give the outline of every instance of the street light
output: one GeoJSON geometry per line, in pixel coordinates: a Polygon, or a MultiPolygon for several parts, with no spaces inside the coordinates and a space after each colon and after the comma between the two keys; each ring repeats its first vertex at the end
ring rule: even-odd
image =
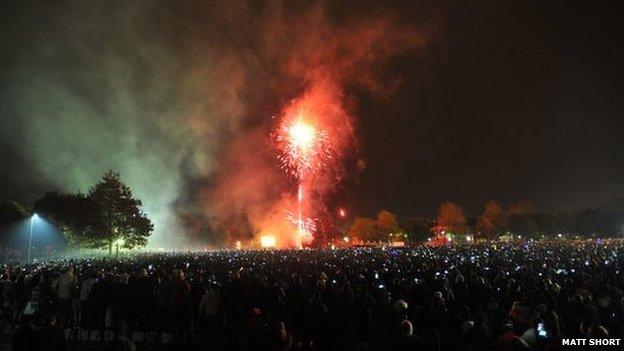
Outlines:
{"type": "Polygon", "coordinates": [[[32,262],[31,261],[32,241],[33,232],[34,226],[34,220],[38,218],[38,216],[35,212],[31,217],[30,224],[29,242],[28,249],[28,263],[32,262]]]}

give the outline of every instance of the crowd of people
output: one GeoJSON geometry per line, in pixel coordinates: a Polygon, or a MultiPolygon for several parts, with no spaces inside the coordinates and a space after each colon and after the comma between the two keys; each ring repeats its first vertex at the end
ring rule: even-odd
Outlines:
{"type": "Polygon", "coordinates": [[[494,243],[455,246],[400,248],[356,248],[333,250],[220,251],[161,254],[141,254],[115,259],[90,259],[57,261],[24,265],[4,265],[0,281],[2,330],[9,330],[14,350],[63,350],[67,344],[82,340],[107,350],[134,350],[149,345],[156,350],[185,345],[184,349],[233,350],[559,350],[562,338],[621,338],[624,332],[624,244],[619,241],[562,241],[552,242],[494,243]]]}

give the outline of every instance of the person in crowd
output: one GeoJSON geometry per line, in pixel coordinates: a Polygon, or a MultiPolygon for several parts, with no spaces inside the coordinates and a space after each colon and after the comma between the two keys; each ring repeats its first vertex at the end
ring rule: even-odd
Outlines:
{"type": "Polygon", "coordinates": [[[96,275],[92,272],[86,272],[87,278],[82,281],[81,286],[79,297],[79,326],[85,327],[89,319],[92,308],[89,303],[90,299],[91,292],[96,282],[96,275]]]}
{"type": "Polygon", "coordinates": [[[417,350],[422,347],[420,337],[414,335],[413,325],[407,318],[400,323],[399,328],[399,334],[397,338],[391,343],[391,347],[388,349],[400,351],[417,350]]]}
{"type": "Polygon", "coordinates": [[[502,326],[502,333],[496,338],[495,343],[495,350],[506,351],[529,350],[529,346],[520,336],[516,335],[515,336],[513,324],[510,320],[502,326]]]}
{"type": "Polygon", "coordinates": [[[203,296],[199,305],[199,314],[204,326],[204,333],[206,345],[213,350],[218,350],[219,338],[221,330],[221,322],[223,310],[223,302],[221,294],[216,283],[211,282],[205,291],[203,296]]]}
{"type": "Polygon", "coordinates": [[[53,281],[53,289],[56,293],[60,312],[59,326],[65,326],[70,322],[69,319],[71,317],[72,299],[75,287],[76,287],[77,279],[74,274],[74,268],[70,265],[58,278],[53,281]]]}

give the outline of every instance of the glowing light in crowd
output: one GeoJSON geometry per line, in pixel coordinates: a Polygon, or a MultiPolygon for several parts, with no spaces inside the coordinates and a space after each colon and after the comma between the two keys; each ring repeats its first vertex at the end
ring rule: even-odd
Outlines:
{"type": "Polygon", "coordinates": [[[260,246],[263,248],[275,248],[277,243],[276,240],[275,236],[271,235],[264,235],[260,237],[260,246]]]}
{"type": "Polygon", "coordinates": [[[344,235],[343,240],[344,242],[348,243],[349,241],[349,237],[345,236],[344,235]]]}
{"type": "Polygon", "coordinates": [[[339,210],[339,216],[343,218],[346,217],[346,213],[345,209],[341,208],[339,210]]]}

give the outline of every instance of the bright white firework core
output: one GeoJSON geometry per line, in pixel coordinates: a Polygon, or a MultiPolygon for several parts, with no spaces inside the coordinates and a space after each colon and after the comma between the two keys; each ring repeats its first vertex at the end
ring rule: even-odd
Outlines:
{"type": "Polygon", "coordinates": [[[294,146],[301,149],[305,149],[309,148],[312,144],[314,140],[315,134],[315,128],[312,126],[302,121],[299,121],[296,123],[287,130],[294,146]]]}

